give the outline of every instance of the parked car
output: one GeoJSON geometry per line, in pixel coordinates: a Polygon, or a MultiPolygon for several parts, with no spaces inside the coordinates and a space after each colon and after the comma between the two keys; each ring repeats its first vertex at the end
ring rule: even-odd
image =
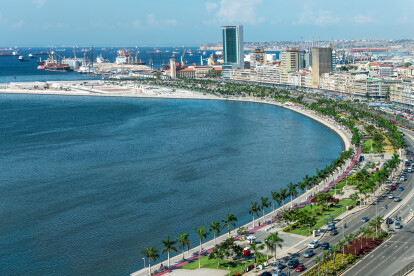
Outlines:
{"type": "Polygon", "coordinates": [[[399,221],[395,221],[395,225],[394,223],[395,227],[395,229],[401,229],[402,227],[400,222],[399,221]]]}
{"type": "Polygon", "coordinates": [[[397,196],[395,197],[394,198],[394,202],[398,202],[401,201],[401,198],[397,196]]]}
{"type": "Polygon", "coordinates": [[[403,191],[404,189],[401,185],[398,189],[399,191],[403,191]]]}
{"type": "Polygon", "coordinates": [[[327,226],[327,230],[330,231],[334,229],[336,229],[336,227],[334,223],[331,223],[327,226]]]}
{"type": "Polygon", "coordinates": [[[296,268],[295,271],[297,272],[301,272],[305,270],[305,266],[303,264],[299,264],[296,268]]]}
{"type": "Polygon", "coordinates": [[[279,270],[284,270],[282,269],[286,268],[286,266],[283,262],[279,261],[277,262],[272,265],[272,269],[276,271],[279,270]]]}
{"type": "Polygon", "coordinates": [[[386,220],[386,224],[392,224],[393,222],[392,218],[387,218],[386,220]]]}
{"type": "Polygon", "coordinates": [[[281,270],[277,270],[279,271],[274,271],[272,275],[273,276],[286,276],[288,275],[281,270]]]}
{"type": "Polygon", "coordinates": [[[368,222],[369,221],[368,217],[364,217],[360,220],[363,222],[368,222]]]}
{"type": "Polygon", "coordinates": [[[316,240],[312,241],[308,246],[308,248],[313,249],[317,248],[319,246],[319,242],[316,240]]]}
{"type": "Polygon", "coordinates": [[[288,268],[292,269],[296,268],[299,264],[299,260],[295,258],[291,259],[288,263],[288,268]]]}
{"type": "Polygon", "coordinates": [[[330,245],[329,242],[324,242],[323,244],[322,242],[321,249],[325,249],[325,250],[329,248],[330,245]]]}
{"type": "Polygon", "coordinates": [[[393,199],[395,197],[391,194],[389,194],[388,197],[388,199],[393,199]]]}
{"type": "Polygon", "coordinates": [[[396,186],[394,185],[392,185],[390,189],[392,190],[396,190],[396,186]]]}
{"type": "Polygon", "coordinates": [[[314,251],[311,249],[307,249],[309,250],[306,250],[303,256],[305,257],[303,258],[309,258],[315,255],[314,251]]]}
{"type": "Polygon", "coordinates": [[[332,235],[333,236],[338,234],[338,230],[337,229],[333,229],[330,233],[330,235],[332,235]]]}
{"type": "Polygon", "coordinates": [[[262,276],[272,276],[272,273],[271,273],[267,271],[264,272],[259,275],[262,276]]]}

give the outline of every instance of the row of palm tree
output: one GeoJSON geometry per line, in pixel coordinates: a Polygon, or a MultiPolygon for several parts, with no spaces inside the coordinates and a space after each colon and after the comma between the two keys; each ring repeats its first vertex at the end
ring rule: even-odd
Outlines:
{"type": "MultiPolygon", "coordinates": [[[[205,226],[201,226],[200,228],[194,227],[194,231],[195,231],[199,239],[200,243],[200,248],[198,254],[199,263],[199,267],[201,267],[200,258],[202,250],[202,241],[212,232],[214,236],[214,243],[216,246],[216,237],[220,234],[220,230],[227,227],[228,237],[230,237],[230,226],[236,227],[237,218],[233,213],[227,214],[225,218],[221,220],[222,224],[219,222],[212,222],[207,230],[205,226]]],[[[188,256],[189,258],[189,250],[191,245],[191,241],[189,239],[189,233],[180,233],[180,236],[176,240],[172,240],[169,235],[166,239],[161,241],[163,248],[161,254],[167,253],[167,266],[170,267],[170,252],[177,253],[177,249],[176,245],[178,242],[178,248],[182,250],[183,258],[184,260],[185,256],[185,248],[187,248],[188,256]]],[[[155,262],[160,256],[157,249],[153,246],[147,247],[140,252],[148,259],[149,268],[149,272],[151,275],[151,261],[155,262]]]]}

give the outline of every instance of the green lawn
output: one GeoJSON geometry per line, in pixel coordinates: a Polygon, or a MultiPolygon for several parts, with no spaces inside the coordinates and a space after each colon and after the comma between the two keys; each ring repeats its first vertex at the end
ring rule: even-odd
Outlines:
{"type": "MultiPolygon", "coordinates": [[[[230,275],[232,275],[238,272],[241,274],[243,273],[244,269],[250,265],[254,264],[254,259],[251,259],[251,260],[243,258],[243,259],[239,260],[235,262],[231,261],[223,260],[220,263],[219,269],[229,271],[228,268],[230,268],[230,275]]],[[[208,260],[208,256],[204,256],[200,258],[201,262],[201,267],[204,268],[208,268],[217,269],[217,265],[218,261],[215,259],[208,260]]],[[[179,269],[183,269],[194,270],[199,268],[199,264],[198,259],[197,259],[192,262],[184,265],[179,269]]]]}
{"type": "Polygon", "coordinates": [[[371,147],[373,143],[373,139],[368,139],[367,141],[366,139],[362,145],[362,153],[371,153],[371,147]]]}
{"type": "MultiPolygon", "coordinates": [[[[352,200],[340,200],[338,204],[333,206],[326,210],[320,215],[316,217],[317,221],[317,222],[312,228],[311,226],[311,231],[320,228],[324,225],[325,225],[325,218],[330,216],[331,214],[335,218],[341,214],[342,213],[342,207],[345,207],[349,205],[352,205],[352,200]]],[[[295,229],[290,232],[291,233],[302,235],[306,236],[309,235],[309,227],[307,226],[303,226],[295,229]]],[[[302,207],[302,209],[311,211],[311,207],[309,205],[302,207]]],[[[346,209],[346,208],[343,209],[344,213],[346,209]]]]}

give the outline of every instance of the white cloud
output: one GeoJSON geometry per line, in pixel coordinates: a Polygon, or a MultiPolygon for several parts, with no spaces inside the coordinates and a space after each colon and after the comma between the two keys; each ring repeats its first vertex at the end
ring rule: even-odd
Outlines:
{"type": "Polygon", "coordinates": [[[23,27],[24,23],[24,22],[25,21],[21,20],[11,26],[13,28],[19,28],[23,27]]]}
{"type": "Polygon", "coordinates": [[[40,8],[46,4],[46,0],[32,0],[32,3],[36,5],[37,8],[40,8]]]}
{"type": "Polygon", "coordinates": [[[337,16],[333,15],[333,12],[326,10],[320,10],[316,12],[314,12],[310,6],[306,4],[304,4],[304,10],[300,16],[299,19],[296,23],[297,24],[311,25],[324,26],[332,25],[338,23],[341,19],[337,16]]]}
{"type": "Polygon", "coordinates": [[[261,0],[221,0],[219,5],[209,2],[205,3],[207,11],[216,11],[213,20],[208,21],[204,21],[204,23],[211,24],[223,23],[226,24],[251,24],[253,25],[264,22],[264,18],[259,16],[256,11],[257,5],[263,1],[261,0]]]}
{"type": "Polygon", "coordinates": [[[376,20],[370,16],[364,15],[358,15],[353,18],[353,21],[358,24],[368,24],[376,22],[376,20]]]}
{"type": "Polygon", "coordinates": [[[211,11],[216,9],[218,6],[216,3],[209,2],[205,2],[205,4],[207,11],[211,11]]]}
{"type": "MultiPolygon", "coordinates": [[[[164,28],[177,26],[178,24],[177,20],[175,19],[164,19],[160,20],[152,13],[148,14],[144,23],[139,19],[133,20],[131,24],[134,28],[139,29],[151,29],[155,27],[159,27],[164,28]]],[[[130,24],[127,25],[130,26],[130,24]]]]}

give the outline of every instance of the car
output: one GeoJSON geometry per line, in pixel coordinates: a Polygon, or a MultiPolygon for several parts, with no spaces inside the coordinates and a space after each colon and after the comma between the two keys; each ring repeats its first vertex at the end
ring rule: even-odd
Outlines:
{"type": "Polygon", "coordinates": [[[394,185],[392,185],[390,189],[392,190],[396,190],[396,186],[394,185]]]}
{"type": "Polygon", "coordinates": [[[303,258],[309,258],[315,255],[314,251],[311,249],[307,249],[309,250],[306,250],[303,256],[305,257],[303,258]]]}
{"type": "Polygon", "coordinates": [[[412,168],[409,167],[407,170],[408,173],[412,173],[412,168]]]}
{"type": "Polygon", "coordinates": [[[287,274],[280,270],[276,271],[274,271],[272,275],[273,276],[287,276],[287,274]]]}
{"type": "Polygon", "coordinates": [[[369,218],[368,217],[364,217],[360,220],[363,222],[368,222],[369,220],[369,218]]]}
{"type": "Polygon", "coordinates": [[[397,196],[395,197],[394,198],[394,202],[398,202],[401,201],[401,198],[397,196]]]}
{"type": "Polygon", "coordinates": [[[262,276],[272,276],[272,273],[271,273],[267,271],[264,272],[259,275],[262,276]]]}
{"type": "Polygon", "coordinates": [[[395,197],[391,194],[389,194],[388,197],[388,199],[393,199],[395,197]]]}
{"type": "Polygon", "coordinates": [[[402,227],[400,222],[399,221],[395,221],[395,225],[394,223],[395,227],[395,229],[401,229],[402,227]]]}
{"type": "Polygon", "coordinates": [[[299,264],[299,260],[295,258],[294,258],[289,261],[287,267],[288,265],[288,268],[292,269],[296,268],[299,264]]]}
{"type": "Polygon", "coordinates": [[[328,252],[332,252],[333,250],[332,251],[332,246],[330,246],[325,250],[328,252]]]}
{"type": "Polygon", "coordinates": [[[279,261],[277,262],[272,265],[272,269],[276,271],[280,270],[284,270],[282,269],[286,268],[286,266],[283,262],[279,261]]]}
{"type": "Polygon", "coordinates": [[[319,246],[319,242],[316,240],[312,241],[308,246],[309,249],[314,249],[318,247],[319,246]]]}
{"type": "Polygon", "coordinates": [[[405,181],[406,179],[403,175],[400,179],[400,181],[405,181]]]}
{"type": "Polygon", "coordinates": [[[392,218],[387,218],[385,222],[387,223],[385,224],[392,224],[393,222],[392,218]]]}
{"type": "Polygon", "coordinates": [[[338,234],[338,230],[337,229],[333,229],[330,233],[330,235],[332,235],[333,236],[338,234]]]}
{"type": "Polygon", "coordinates": [[[398,189],[399,191],[403,191],[404,189],[401,185],[398,189]]]}
{"type": "Polygon", "coordinates": [[[301,272],[305,270],[305,266],[303,264],[299,264],[296,268],[295,271],[297,272],[301,272]]]}
{"type": "Polygon", "coordinates": [[[321,249],[325,249],[325,250],[329,248],[330,245],[329,242],[324,242],[323,244],[322,242],[321,249]]]}
{"type": "Polygon", "coordinates": [[[336,227],[334,223],[331,223],[327,226],[327,230],[330,231],[334,229],[336,229],[336,227]]]}

